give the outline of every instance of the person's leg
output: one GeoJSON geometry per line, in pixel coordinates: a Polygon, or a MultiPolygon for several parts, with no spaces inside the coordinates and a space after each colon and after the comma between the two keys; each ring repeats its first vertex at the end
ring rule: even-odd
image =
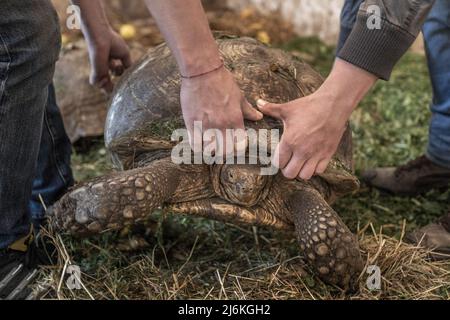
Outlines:
{"type": "Polygon", "coordinates": [[[433,260],[450,260],[450,211],[435,223],[432,223],[417,230],[407,233],[405,237],[405,241],[415,245],[420,246],[426,248],[430,250],[429,257],[433,260]]]}
{"type": "Polygon", "coordinates": [[[60,111],[57,105],[53,84],[48,87],[48,98],[44,113],[43,127],[37,165],[36,175],[34,180],[31,200],[30,205],[31,217],[36,230],[44,223],[45,217],[45,208],[57,201],[74,182],[70,165],[71,147],[70,141],[66,133],[60,111]]]}
{"type": "Polygon", "coordinates": [[[341,12],[340,21],[340,32],[337,47],[336,54],[341,50],[345,43],[352,30],[355,23],[359,7],[360,7],[364,0],[346,0],[344,4],[341,12]]]}
{"type": "MultiPolygon", "coordinates": [[[[433,100],[431,104],[432,116],[429,133],[429,142],[427,150],[427,158],[436,164],[444,168],[450,168],[450,1],[446,0],[437,0],[423,28],[424,38],[431,80],[433,88],[433,100]]],[[[439,260],[446,259],[450,259],[450,211],[438,221],[408,234],[406,238],[410,243],[418,244],[429,249],[434,249],[431,254],[431,258],[439,260]]],[[[448,174],[449,180],[450,183],[450,174],[448,174]]]]}
{"type": "Polygon", "coordinates": [[[432,116],[429,133],[429,142],[427,152],[427,157],[435,163],[443,167],[450,169],[450,2],[447,0],[437,0],[423,28],[427,58],[433,90],[433,100],[431,106],[432,116]]]}
{"type": "Polygon", "coordinates": [[[450,183],[450,62],[450,2],[446,0],[437,0],[430,13],[423,28],[431,80],[433,85],[432,119],[430,127],[429,142],[426,155],[396,168],[381,168],[365,171],[362,176],[362,180],[374,187],[398,194],[414,195],[420,193],[426,192],[434,188],[448,187],[450,183]]]}
{"type": "Polygon", "coordinates": [[[54,65],[59,53],[60,40],[58,20],[50,2],[46,0],[1,0],[0,5],[0,157],[0,249],[5,248],[22,236],[26,235],[30,229],[30,217],[29,202],[32,190],[32,184],[35,173],[44,116],[44,110],[48,95],[48,88],[53,75],[54,65]]]}
{"type": "Polygon", "coordinates": [[[60,44],[59,22],[50,0],[0,0],[0,180],[0,300],[31,298],[32,292],[29,285],[38,274],[37,265],[50,262],[40,259],[46,256],[41,254],[42,248],[38,249],[35,242],[28,235],[31,227],[29,206],[43,126],[44,112],[48,97],[48,88],[53,76],[54,66],[59,54],[60,44]]]}

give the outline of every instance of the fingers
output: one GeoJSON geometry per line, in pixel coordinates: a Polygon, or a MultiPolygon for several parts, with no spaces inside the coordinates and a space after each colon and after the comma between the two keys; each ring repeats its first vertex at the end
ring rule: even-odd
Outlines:
{"type": "Polygon", "coordinates": [[[263,114],[251,106],[251,104],[243,97],[241,102],[241,106],[242,112],[244,119],[250,120],[253,121],[258,121],[262,119],[263,118],[263,114]]]}
{"type": "MultiPolygon", "coordinates": [[[[100,89],[107,93],[111,93],[113,90],[114,86],[109,75],[107,76],[106,76],[96,83],[93,83],[93,85],[97,86],[100,89]]],[[[91,83],[92,85],[92,81],[91,83]]]]}
{"type": "Polygon", "coordinates": [[[282,117],[282,109],[280,104],[277,104],[269,103],[261,99],[257,100],[257,105],[260,111],[264,114],[270,116],[274,118],[281,119],[282,117]]]}
{"type": "Polygon", "coordinates": [[[331,159],[320,160],[320,161],[316,158],[311,158],[305,161],[305,159],[300,157],[301,156],[294,155],[284,169],[282,169],[282,172],[285,177],[289,179],[293,179],[297,177],[304,180],[309,180],[316,174],[322,174],[326,169],[330,160],[331,159]]]}
{"type": "Polygon", "coordinates": [[[244,127],[232,130],[233,144],[234,152],[238,154],[245,154],[248,144],[248,139],[247,134],[244,127]]]}
{"type": "Polygon", "coordinates": [[[219,123],[212,123],[213,127],[215,126],[219,127],[221,136],[216,138],[221,152],[217,155],[224,157],[233,154],[237,151],[241,152],[246,149],[247,136],[245,132],[244,120],[242,114],[238,108],[238,111],[233,114],[230,114],[226,120],[219,123]]]}
{"type": "Polygon", "coordinates": [[[96,52],[92,52],[90,58],[92,66],[91,71],[90,77],[90,81],[91,85],[95,85],[95,86],[108,92],[111,92],[113,86],[109,72],[109,60],[108,55],[105,51],[99,50],[96,52]]]}
{"type": "Polygon", "coordinates": [[[321,160],[318,164],[316,169],[316,173],[319,174],[320,174],[324,173],[327,168],[329,163],[331,159],[329,158],[327,159],[321,160]]]}
{"type": "Polygon", "coordinates": [[[305,162],[305,159],[303,159],[297,156],[293,156],[287,165],[282,170],[283,175],[287,178],[290,179],[295,179],[299,174],[305,162]]]}
{"type": "Polygon", "coordinates": [[[281,169],[283,175],[288,179],[294,179],[298,177],[305,180],[309,180],[314,174],[319,161],[312,159],[305,158],[303,154],[299,153],[298,151],[291,148],[282,138],[280,142],[275,151],[272,163],[275,167],[281,169]]]}
{"type": "Polygon", "coordinates": [[[309,180],[316,173],[316,169],[318,165],[318,161],[314,159],[306,159],[297,154],[294,154],[284,168],[282,168],[282,173],[286,178],[291,179],[299,178],[305,180],[309,180]]]}
{"type": "Polygon", "coordinates": [[[97,61],[94,66],[91,74],[90,83],[107,92],[107,93],[111,93],[113,89],[114,85],[111,78],[111,74],[114,76],[121,76],[124,72],[128,65],[129,61],[125,62],[125,64],[123,60],[114,59],[110,59],[107,68],[105,68],[105,63],[102,61],[97,61]]]}
{"type": "Polygon", "coordinates": [[[277,146],[275,150],[274,154],[272,158],[272,164],[276,167],[280,169],[284,169],[287,165],[289,162],[291,158],[293,153],[291,149],[285,142],[282,137],[280,142],[277,146]]]}
{"type": "Polygon", "coordinates": [[[118,76],[122,75],[125,69],[125,67],[122,62],[121,60],[113,59],[111,59],[109,63],[109,67],[111,72],[114,76],[118,76]]]}
{"type": "Polygon", "coordinates": [[[302,167],[301,170],[298,175],[299,178],[305,180],[309,180],[315,174],[318,163],[318,160],[316,159],[310,158],[312,159],[307,160],[302,167]]]}
{"type": "MultiPolygon", "coordinates": [[[[316,174],[320,174],[324,173],[329,163],[330,159],[326,159],[320,160],[318,158],[314,158],[306,159],[296,154],[294,154],[285,166],[281,169],[284,176],[289,179],[293,179],[297,177],[304,180],[309,180],[316,174]]],[[[287,158],[287,156],[284,157],[287,158]]]]}
{"type": "Polygon", "coordinates": [[[281,169],[282,173],[286,178],[291,179],[299,178],[305,180],[311,179],[314,175],[323,173],[326,169],[331,158],[330,157],[324,158],[319,156],[317,157],[308,158],[296,150],[293,150],[282,138],[276,149],[271,163],[277,168],[281,169]]]}
{"type": "Polygon", "coordinates": [[[109,93],[112,92],[114,86],[110,75],[119,76],[132,64],[130,53],[127,47],[125,47],[113,53],[107,50],[98,49],[92,51],[90,59],[92,64],[90,79],[90,83],[109,93]]]}
{"type": "Polygon", "coordinates": [[[194,153],[203,153],[206,155],[214,155],[217,159],[237,155],[245,155],[245,153],[248,143],[247,135],[243,126],[243,121],[242,124],[242,128],[233,129],[231,128],[216,128],[212,125],[207,123],[204,128],[200,121],[195,121],[193,125],[187,124],[189,140],[190,145],[194,153]]]}
{"type": "MultiPolygon", "coordinates": [[[[108,61],[101,61],[98,57],[94,63],[91,71],[90,80],[90,84],[95,86],[100,89],[105,91],[107,93],[111,93],[114,87],[109,71],[109,65],[108,61]]],[[[120,67],[115,67],[118,68],[120,67]]]]}
{"type": "Polygon", "coordinates": [[[191,148],[195,154],[202,153],[203,151],[203,130],[200,122],[195,121],[191,124],[186,122],[186,126],[188,130],[189,140],[189,141],[191,148]]]}
{"type": "Polygon", "coordinates": [[[128,47],[124,52],[120,54],[119,58],[121,61],[124,68],[126,69],[130,67],[131,67],[132,63],[131,55],[129,49],[128,51],[128,47]]]}
{"type": "Polygon", "coordinates": [[[130,50],[128,46],[124,40],[116,33],[115,32],[112,34],[111,41],[111,46],[109,54],[109,59],[112,60],[119,60],[121,63],[124,69],[125,69],[129,68],[132,64],[132,62],[130,50]]]}
{"type": "Polygon", "coordinates": [[[228,128],[224,130],[217,130],[215,138],[217,147],[216,152],[216,156],[224,158],[229,156],[233,156],[237,154],[245,154],[247,146],[247,134],[243,128],[232,129],[228,128]]]}

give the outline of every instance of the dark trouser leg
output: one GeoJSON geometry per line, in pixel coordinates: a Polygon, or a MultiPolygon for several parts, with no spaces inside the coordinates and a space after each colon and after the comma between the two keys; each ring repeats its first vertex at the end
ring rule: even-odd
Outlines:
{"type": "Polygon", "coordinates": [[[38,155],[44,117],[44,111],[48,95],[48,88],[53,75],[54,65],[59,53],[60,41],[58,18],[49,0],[0,0],[0,164],[0,248],[5,248],[20,237],[28,233],[30,228],[30,220],[29,203],[38,155]]]}
{"type": "Polygon", "coordinates": [[[360,6],[364,0],[346,0],[344,4],[343,8],[341,12],[340,32],[337,47],[336,53],[338,53],[344,45],[347,39],[351,32],[356,21],[357,13],[360,6]]]}
{"type": "Polygon", "coordinates": [[[74,182],[70,166],[71,144],[69,139],[65,131],[64,126],[60,112],[56,102],[53,84],[48,87],[48,98],[44,113],[43,127],[37,165],[37,170],[33,185],[32,196],[30,204],[31,217],[36,228],[39,228],[45,218],[45,208],[56,202],[74,182]]]}
{"type": "Polygon", "coordinates": [[[429,141],[427,153],[428,158],[436,164],[442,167],[450,169],[450,1],[446,0],[437,0],[423,28],[428,63],[433,89],[433,100],[431,104],[432,116],[429,133],[429,141]]]}

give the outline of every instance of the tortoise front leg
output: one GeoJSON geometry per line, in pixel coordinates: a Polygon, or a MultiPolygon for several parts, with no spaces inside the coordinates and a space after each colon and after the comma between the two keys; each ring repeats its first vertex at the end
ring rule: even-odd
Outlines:
{"type": "Polygon", "coordinates": [[[353,235],[337,214],[326,202],[317,190],[311,188],[307,188],[296,192],[290,197],[290,202],[296,234],[302,251],[304,252],[307,259],[323,280],[329,283],[337,285],[346,290],[348,289],[353,290],[356,286],[358,278],[363,268],[364,264],[360,254],[359,247],[356,236],[353,235]]]}
{"type": "Polygon", "coordinates": [[[179,167],[168,159],[163,159],[154,162],[146,167],[115,173],[95,179],[75,188],[62,197],[49,211],[53,226],[58,230],[67,231],[73,235],[83,235],[96,234],[108,230],[114,230],[119,229],[134,222],[145,218],[172,196],[178,186],[183,175],[179,167]]]}
{"type": "Polygon", "coordinates": [[[210,199],[198,199],[200,200],[186,202],[169,204],[167,208],[169,212],[178,214],[189,215],[217,220],[219,221],[241,225],[268,226],[280,230],[293,230],[292,225],[278,218],[263,208],[257,206],[250,208],[242,207],[228,202],[219,198],[212,198],[210,199]]]}

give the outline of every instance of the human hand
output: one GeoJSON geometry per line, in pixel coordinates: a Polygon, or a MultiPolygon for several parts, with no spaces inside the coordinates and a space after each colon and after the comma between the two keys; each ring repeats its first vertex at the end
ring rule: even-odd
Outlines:
{"type": "Polygon", "coordinates": [[[258,100],[258,107],[266,115],[282,120],[284,127],[284,132],[273,156],[272,164],[276,167],[281,169],[284,176],[291,180],[297,177],[308,181],[315,173],[323,173],[332,157],[336,151],[345,129],[348,117],[345,115],[336,115],[333,110],[334,105],[330,97],[317,94],[312,95],[284,104],[276,104],[268,103],[262,100],[258,100]]]}
{"type": "MultiPolygon", "coordinates": [[[[234,150],[227,150],[226,129],[245,129],[244,124],[244,118],[250,120],[256,121],[262,119],[263,115],[259,111],[252,107],[243,95],[232,75],[224,66],[212,72],[193,78],[183,78],[181,86],[181,106],[186,127],[189,131],[191,147],[197,152],[201,150],[200,142],[202,142],[202,132],[210,129],[214,129],[221,132],[223,139],[216,139],[217,144],[215,148],[216,152],[223,151],[222,156],[231,152],[234,150]],[[194,122],[201,122],[202,130],[194,127],[194,122]]],[[[239,141],[234,141],[229,146],[233,145],[236,151],[246,147],[246,139],[239,138],[243,139],[239,141]]],[[[239,139],[238,135],[233,135],[233,139],[239,139]]]]}
{"type": "Polygon", "coordinates": [[[109,28],[102,36],[95,39],[88,40],[89,54],[91,65],[90,83],[109,93],[113,91],[113,84],[111,78],[111,74],[119,76],[123,73],[125,69],[131,66],[131,60],[130,51],[125,41],[116,32],[109,28]]]}
{"type": "Polygon", "coordinates": [[[316,173],[323,173],[335,152],[346,128],[346,124],[352,112],[367,92],[377,80],[375,76],[344,61],[337,60],[330,75],[316,92],[308,96],[283,104],[274,104],[259,100],[258,107],[264,114],[282,120],[284,127],[284,132],[273,156],[272,164],[281,169],[285,177],[292,179],[298,177],[307,181],[316,173]]]}

